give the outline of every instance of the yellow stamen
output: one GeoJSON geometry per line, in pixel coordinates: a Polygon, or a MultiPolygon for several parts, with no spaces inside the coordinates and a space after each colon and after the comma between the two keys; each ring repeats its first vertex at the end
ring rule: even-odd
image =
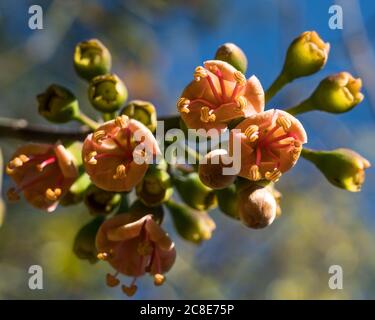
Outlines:
{"type": "Polygon", "coordinates": [[[262,178],[261,174],[259,170],[259,167],[257,165],[253,165],[253,167],[252,165],[249,172],[250,178],[251,180],[256,181],[260,180],[262,178]]]}
{"type": "Polygon", "coordinates": [[[24,163],[28,162],[30,160],[29,157],[25,156],[27,155],[22,154],[17,157],[24,163]]]}
{"type": "Polygon", "coordinates": [[[259,137],[259,127],[256,125],[251,125],[245,129],[244,133],[247,138],[252,142],[256,141],[259,137]]]}
{"type": "Polygon", "coordinates": [[[163,284],[165,281],[165,276],[164,276],[161,274],[158,273],[154,275],[154,282],[155,286],[159,286],[163,284]]]}
{"type": "Polygon", "coordinates": [[[122,116],[117,116],[115,119],[115,123],[118,127],[122,128],[126,128],[128,125],[129,120],[128,116],[124,115],[120,115],[122,116]]]}
{"type": "Polygon", "coordinates": [[[103,261],[108,259],[109,256],[108,253],[104,252],[101,252],[97,254],[97,258],[100,260],[104,260],[103,261]]]}
{"type": "Polygon", "coordinates": [[[6,173],[9,175],[13,174],[15,170],[9,167],[9,165],[7,165],[6,168],[6,173]]]}
{"type": "Polygon", "coordinates": [[[97,160],[94,158],[97,156],[97,152],[95,151],[93,151],[89,153],[85,158],[85,160],[88,164],[95,165],[97,164],[97,160]]]}
{"type": "Polygon", "coordinates": [[[189,108],[188,108],[190,104],[190,100],[186,98],[182,97],[178,100],[177,105],[177,110],[182,113],[188,113],[190,112],[189,108]]]}
{"type": "Polygon", "coordinates": [[[281,117],[277,118],[276,123],[283,128],[285,132],[289,132],[288,131],[290,128],[292,124],[291,120],[284,116],[279,116],[281,117]]]}
{"type": "Polygon", "coordinates": [[[100,143],[102,139],[104,139],[106,135],[106,132],[103,130],[98,130],[93,133],[93,138],[96,143],[100,143]]]}
{"type": "Polygon", "coordinates": [[[119,285],[120,281],[114,276],[108,273],[106,276],[106,282],[107,286],[111,287],[115,287],[115,286],[119,285]]]}
{"type": "Polygon", "coordinates": [[[242,111],[246,108],[248,104],[248,100],[243,96],[239,96],[237,99],[238,108],[242,111]]]}
{"type": "Polygon", "coordinates": [[[15,188],[10,188],[7,192],[7,196],[8,200],[13,201],[18,201],[20,198],[18,193],[17,193],[15,188]]]}
{"type": "Polygon", "coordinates": [[[245,75],[241,72],[237,70],[237,71],[234,72],[234,78],[237,83],[242,86],[246,84],[246,79],[245,75]]]}
{"type": "Polygon", "coordinates": [[[265,178],[270,181],[277,182],[281,176],[282,175],[281,171],[275,168],[272,172],[268,171],[265,174],[265,178]]]}
{"type": "Polygon", "coordinates": [[[45,193],[45,197],[49,200],[51,201],[55,201],[61,196],[62,190],[60,188],[56,188],[53,190],[50,188],[48,188],[45,193]]]}
{"type": "Polygon", "coordinates": [[[213,110],[211,110],[207,107],[206,106],[202,107],[200,111],[201,111],[201,115],[200,120],[205,123],[212,122],[214,122],[216,120],[216,116],[217,115],[213,114],[213,110]]]}
{"type": "Polygon", "coordinates": [[[207,77],[208,75],[207,71],[204,67],[200,66],[199,66],[195,69],[194,76],[195,81],[199,81],[203,78],[207,77]]]}
{"type": "Polygon", "coordinates": [[[136,292],[137,291],[137,287],[136,285],[132,285],[129,287],[128,287],[124,285],[122,285],[122,291],[129,297],[133,296],[136,292]]]}
{"type": "Polygon", "coordinates": [[[121,164],[116,167],[116,172],[113,176],[113,179],[117,180],[118,179],[122,179],[126,177],[126,166],[122,164],[121,164]]]}
{"type": "Polygon", "coordinates": [[[9,162],[9,167],[12,169],[19,167],[21,167],[23,165],[23,161],[18,157],[15,157],[14,159],[9,162]]]}

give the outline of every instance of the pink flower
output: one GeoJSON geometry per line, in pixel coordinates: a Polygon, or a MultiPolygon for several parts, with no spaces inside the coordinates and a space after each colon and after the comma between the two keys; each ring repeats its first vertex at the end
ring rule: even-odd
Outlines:
{"type": "Polygon", "coordinates": [[[94,184],[100,188],[105,190],[118,192],[129,191],[140,182],[148,168],[149,158],[160,152],[157,142],[150,130],[141,123],[124,115],[118,117],[114,120],[109,121],[100,126],[96,131],[88,135],[83,144],[82,155],[85,169],[94,184]]]}
{"type": "Polygon", "coordinates": [[[17,186],[16,188],[10,188],[7,194],[9,199],[14,201],[19,199],[19,195],[22,191],[27,201],[35,207],[41,209],[51,212],[55,210],[62,196],[66,194],[70,187],[78,176],[78,171],[72,155],[66,150],[62,144],[51,145],[47,144],[28,144],[18,148],[13,157],[6,167],[6,173],[10,176],[17,186]]]}
{"type": "Polygon", "coordinates": [[[283,173],[290,169],[297,161],[300,155],[302,148],[302,144],[307,142],[307,138],[306,133],[301,123],[294,117],[288,113],[281,110],[272,109],[267,111],[252,115],[241,122],[235,129],[231,131],[230,144],[230,154],[235,157],[233,145],[237,141],[234,139],[240,139],[241,149],[241,167],[239,175],[245,178],[255,181],[265,179],[272,181],[277,181],[283,173]]]}
{"type": "Polygon", "coordinates": [[[263,89],[258,79],[254,76],[246,80],[245,76],[239,71],[229,64],[223,61],[215,60],[211,60],[204,63],[204,67],[200,66],[195,69],[194,80],[184,90],[177,104],[178,110],[187,127],[193,129],[198,129],[202,128],[206,130],[213,128],[220,130],[226,129],[229,121],[241,117],[247,117],[254,113],[263,111],[264,107],[264,94],[263,89]]]}
{"type": "Polygon", "coordinates": [[[174,263],[176,256],[174,244],[169,237],[154,220],[151,214],[146,215],[139,219],[139,216],[129,213],[117,215],[104,222],[101,226],[97,234],[96,241],[96,245],[99,253],[98,258],[108,261],[115,270],[117,271],[115,275],[107,274],[107,284],[112,287],[120,284],[117,278],[118,272],[134,278],[129,286],[122,285],[123,291],[129,296],[133,295],[137,288],[135,284],[137,278],[147,273],[153,275],[155,285],[161,285],[165,279],[163,274],[170,270],[174,263]]]}

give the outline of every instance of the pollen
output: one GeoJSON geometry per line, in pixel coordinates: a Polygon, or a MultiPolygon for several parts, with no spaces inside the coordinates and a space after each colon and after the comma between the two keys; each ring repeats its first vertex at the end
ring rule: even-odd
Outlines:
{"type": "Polygon", "coordinates": [[[200,66],[199,66],[195,69],[194,76],[195,81],[199,81],[203,78],[206,78],[208,75],[207,71],[204,67],[200,66]]]}
{"type": "Polygon", "coordinates": [[[128,125],[129,120],[128,116],[124,115],[120,115],[122,116],[117,116],[115,119],[115,123],[118,127],[122,128],[122,129],[127,127],[128,125]]]}
{"type": "Polygon", "coordinates": [[[118,285],[119,285],[120,281],[113,275],[108,273],[106,276],[106,283],[108,287],[114,287],[118,285]]]}
{"type": "Polygon", "coordinates": [[[48,188],[45,193],[45,197],[49,200],[51,201],[55,201],[61,196],[62,192],[63,191],[59,188],[55,188],[53,191],[51,188],[48,188]]]}
{"type": "Polygon", "coordinates": [[[277,124],[281,127],[282,127],[285,132],[289,132],[288,131],[290,128],[292,124],[291,120],[286,117],[282,116],[280,116],[276,121],[277,124]]]}
{"type": "Polygon", "coordinates": [[[154,282],[155,286],[161,286],[165,281],[165,276],[161,274],[158,273],[154,275],[154,282]]]}
{"type": "Polygon", "coordinates": [[[234,75],[234,78],[237,83],[242,86],[246,84],[246,79],[245,75],[241,72],[237,70],[238,71],[235,71],[233,75],[234,75]]]}
{"type": "Polygon", "coordinates": [[[118,179],[122,179],[126,177],[126,166],[122,164],[121,164],[116,167],[116,172],[113,176],[113,179],[117,180],[118,179]]]}
{"type": "Polygon", "coordinates": [[[200,109],[201,113],[200,120],[205,123],[212,122],[214,122],[216,119],[216,115],[212,113],[214,112],[207,107],[205,106],[200,109]]]}
{"type": "Polygon", "coordinates": [[[252,142],[256,141],[259,137],[259,127],[256,125],[250,125],[249,128],[248,126],[244,132],[245,136],[252,142]]]}
{"type": "Polygon", "coordinates": [[[270,181],[275,182],[277,182],[281,176],[282,175],[281,171],[275,168],[272,172],[268,171],[265,174],[265,178],[270,181]]]}
{"type": "Polygon", "coordinates": [[[262,178],[261,174],[259,170],[259,167],[257,165],[253,165],[253,167],[252,165],[249,172],[250,178],[251,180],[256,181],[260,180],[262,178]]]}
{"type": "Polygon", "coordinates": [[[97,156],[97,152],[95,151],[93,151],[89,153],[85,158],[85,160],[88,164],[95,165],[97,164],[97,160],[94,158],[97,156]]]}
{"type": "Polygon", "coordinates": [[[190,112],[189,108],[188,108],[190,104],[190,100],[186,98],[182,97],[178,100],[177,104],[177,108],[179,112],[184,113],[188,113],[190,112]]]}
{"type": "Polygon", "coordinates": [[[243,96],[239,96],[237,99],[238,108],[242,111],[246,108],[248,104],[248,100],[243,96]]]}
{"type": "Polygon", "coordinates": [[[103,130],[98,130],[93,133],[93,140],[98,143],[99,143],[105,138],[106,134],[107,133],[103,130]]]}
{"type": "Polygon", "coordinates": [[[18,201],[20,198],[18,193],[15,188],[10,188],[7,192],[7,196],[8,200],[13,201],[18,201]]]}

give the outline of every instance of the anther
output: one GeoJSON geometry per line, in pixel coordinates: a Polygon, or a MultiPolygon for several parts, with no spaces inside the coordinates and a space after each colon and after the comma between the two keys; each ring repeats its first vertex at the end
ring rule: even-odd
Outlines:
{"type": "Polygon", "coordinates": [[[248,126],[244,132],[245,136],[252,142],[256,141],[259,137],[259,127],[256,125],[250,125],[249,128],[248,126]]]}
{"type": "Polygon", "coordinates": [[[208,75],[207,71],[204,67],[200,66],[196,67],[194,74],[194,77],[195,81],[199,81],[203,78],[206,78],[208,75]]]}
{"type": "Polygon", "coordinates": [[[242,111],[246,108],[248,104],[248,100],[243,96],[239,96],[236,100],[238,105],[238,108],[242,111]]]}
{"type": "Polygon", "coordinates": [[[12,169],[19,167],[21,167],[23,165],[23,161],[20,159],[22,158],[16,157],[14,159],[9,162],[9,167],[12,169]]]}
{"type": "Polygon", "coordinates": [[[108,259],[109,256],[108,253],[104,252],[101,252],[97,254],[97,258],[100,260],[104,260],[103,261],[108,259]]]}
{"type": "Polygon", "coordinates": [[[106,282],[107,286],[111,287],[115,287],[115,286],[119,285],[120,281],[113,275],[108,273],[106,276],[106,282]]]}
{"type": "Polygon", "coordinates": [[[213,114],[213,110],[211,110],[207,107],[205,106],[200,109],[201,113],[200,120],[205,123],[212,122],[214,122],[216,120],[216,116],[217,115],[213,114]]]}
{"type": "Polygon", "coordinates": [[[275,168],[272,172],[268,171],[265,174],[265,178],[270,181],[277,182],[281,176],[282,175],[281,171],[275,168]]]}
{"type": "Polygon", "coordinates": [[[124,115],[120,115],[122,116],[117,116],[115,119],[115,123],[118,127],[122,128],[122,129],[127,127],[128,125],[129,120],[128,116],[124,115]]]}
{"type": "Polygon", "coordinates": [[[25,156],[27,155],[22,154],[17,157],[24,163],[28,162],[30,160],[29,157],[25,156]]]}
{"type": "Polygon", "coordinates": [[[95,151],[93,151],[89,153],[85,158],[85,160],[88,164],[95,165],[97,164],[97,161],[95,157],[97,156],[97,152],[95,151]]]}
{"type": "Polygon", "coordinates": [[[186,98],[182,97],[178,100],[177,105],[177,107],[178,111],[184,113],[188,113],[190,112],[189,108],[188,108],[190,104],[190,100],[186,98]]]}
{"type": "Polygon", "coordinates": [[[95,142],[100,143],[102,139],[104,139],[106,135],[106,132],[103,130],[98,130],[93,133],[93,138],[95,142]]]}
{"type": "Polygon", "coordinates": [[[62,190],[60,188],[56,188],[53,190],[50,188],[48,188],[45,193],[45,197],[49,200],[51,201],[55,201],[61,196],[62,190]]]}
{"type": "Polygon", "coordinates": [[[234,78],[236,82],[240,85],[242,85],[242,86],[246,84],[246,79],[245,75],[241,72],[237,70],[237,71],[234,72],[234,78]]]}
{"type": "Polygon", "coordinates": [[[154,282],[155,286],[161,286],[165,281],[165,276],[164,276],[161,274],[158,273],[154,275],[154,282]]]}
{"type": "Polygon", "coordinates": [[[133,296],[135,294],[137,290],[137,286],[133,284],[134,285],[129,286],[129,287],[125,285],[122,285],[122,291],[129,297],[133,296]]]}
{"type": "Polygon", "coordinates": [[[116,167],[116,172],[113,176],[113,179],[118,180],[116,179],[121,179],[126,177],[126,166],[122,164],[121,164],[116,167]]]}
{"type": "Polygon", "coordinates": [[[277,117],[276,123],[283,128],[285,132],[289,132],[288,131],[290,128],[292,124],[291,120],[286,117],[282,116],[281,115],[278,119],[277,117]]]}
{"type": "Polygon", "coordinates": [[[260,180],[262,178],[261,174],[259,170],[259,167],[257,165],[253,165],[253,167],[252,165],[249,172],[250,178],[251,180],[256,181],[260,180]]]}

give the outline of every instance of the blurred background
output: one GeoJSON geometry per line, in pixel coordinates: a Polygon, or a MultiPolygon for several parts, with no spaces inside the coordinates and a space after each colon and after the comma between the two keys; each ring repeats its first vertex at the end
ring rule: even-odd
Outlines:
{"type": "MultiPolygon", "coordinates": [[[[72,65],[72,53],[77,42],[90,38],[99,38],[113,54],[114,70],[124,79],[132,98],[151,100],[157,107],[159,115],[175,114],[175,101],[190,80],[195,67],[213,56],[218,46],[225,42],[234,42],[244,50],[249,60],[248,76],[255,73],[266,90],[280,70],[286,50],[291,40],[305,30],[315,30],[332,45],[326,68],[313,76],[293,82],[273,99],[269,107],[285,108],[295,104],[308,96],[322,78],[330,74],[345,70],[363,79],[365,100],[351,112],[338,116],[322,113],[309,113],[300,117],[309,135],[309,147],[327,149],[345,146],[356,150],[375,164],[375,2],[368,0],[357,1],[237,0],[228,1],[220,0],[126,0],[22,1],[0,0],[0,118],[23,118],[35,124],[48,124],[37,113],[35,96],[52,83],[59,83],[73,90],[80,99],[82,108],[87,114],[95,116],[86,99],[86,83],[75,75],[72,65]],[[28,29],[28,7],[38,3],[44,8],[44,30],[28,29]],[[334,3],[342,5],[344,16],[344,30],[332,30],[328,28],[329,8],[334,3]]],[[[332,187],[312,165],[301,159],[294,170],[286,175],[278,186],[283,195],[282,216],[269,227],[260,231],[248,229],[217,211],[211,213],[218,226],[211,240],[197,247],[180,239],[171,226],[170,218],[166,217],[166,227],[176,242],[178,257],[175,266],[167,276],[168,280],[162,287],[155,288],[150,278],[139,279],[139,291],[134,298],[164,299],[375,299],[375,218],[374,214],[375,184],[374,170],[370,167],[361,193],[354,194],[332,187]],[[339,264],[344,270],[344,290],[331,290],[328,286],[328,267],[339,264]]],[[[75,257],[72,251],[73,239],[80,227],[91,219],[83,205],[59,209],[50,215],[34,210],[22,200],[16,204],[5,203],[6,213],[0,232],[0,299],[124,299],[121,289],[106,288],[104,278],[110,269],[104,262],[92,265],[75,257]],[[28,287],[28,267],[35,264],[42,265],[44,272],[44,290],[31,291],[28,287]]],[[[3,134],[0,138],[0,145],[6,161],[17,146],[25,142],[3,134]]],[[[10,185],[9,179],[4,177],[3,193],[10,185]]]]}

